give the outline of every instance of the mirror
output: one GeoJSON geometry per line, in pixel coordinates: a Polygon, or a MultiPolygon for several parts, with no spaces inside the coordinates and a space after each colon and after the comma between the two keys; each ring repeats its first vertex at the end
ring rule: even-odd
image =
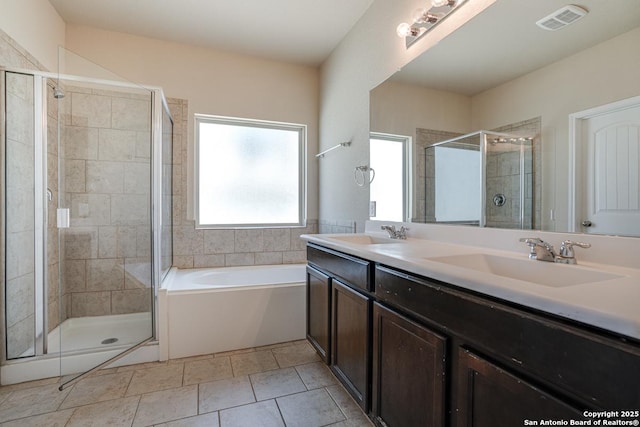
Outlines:
{"type": "MultiPolygon", "coordinates": [[[[498,223],[486,225],[507,228],[527,228],[563,232],[586,232],[640,236],[640,215],[638,181],[640,109],[632,110],[629,106],[640,105],[640,80],[638,76],[640,61],[640,9],[635,0],[584,0],[578,5],[589,12],[585,16],[565,28],[550,32],[537,26],[535,22],[567,5],[561,0],[545,0],[523,3],[517,0],[498,1],[370,92],[370,132],[410,137],[412,141],[410,192],[412,203],[410,218],[415,222],[432,222],[428,214],[433,207],[429,203],[427,147],[451,138],[484,130],[531,138],[531,178],[526,191],[532,220],[527,224],[498,223]],[[629,136],[626,151],[613,149],[618,156],[630,159],[628,170],[621,171],[622,166],[609,166],[608,170],[598,166],[603,149],[597,135],[590,143],[587,121],[610,110],[636,111],[624,120],[629,136]],[[585,227],[594,212],[607,210],[632,215],[631,226],[621,230],[598,227],[605,222],[598,218],[590,228],[585,227]],[[605,195],[620,192],[624,182],[626,195],[616,199],[605,195]],[[599,187],[592,182],[607,182],[599,187]]],[[[510,204],[507,192],[495,191],[506,196],[504,207],[510,204]]],[[[494,195],[485,190],[485,195],[491,202],[494,195]]],[[[510,168],[507,164],[499,161],[498,168],[510,168]]]]}

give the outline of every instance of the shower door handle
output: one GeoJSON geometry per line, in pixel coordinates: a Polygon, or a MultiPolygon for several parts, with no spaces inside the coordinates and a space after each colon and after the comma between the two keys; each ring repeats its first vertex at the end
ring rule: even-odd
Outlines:
{"type": "Polygon", "coordinates": [[[69,228],[70,226],[70,210],[67,208],[58,208],[57,211],[57,228],[69,228]]]}

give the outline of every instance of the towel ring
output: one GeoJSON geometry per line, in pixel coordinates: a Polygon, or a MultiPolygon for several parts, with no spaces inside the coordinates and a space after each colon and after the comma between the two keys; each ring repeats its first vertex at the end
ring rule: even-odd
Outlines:
{"type": "Polygon", "coordinates": [[[375,170],[367,165],[360,166],[356,166],[354,170],[354,181],[358,186],[363,187],[367,180],[364,173],[370,173],[370,177],[368,181],[370,185],[375,177],[375,170]]]}

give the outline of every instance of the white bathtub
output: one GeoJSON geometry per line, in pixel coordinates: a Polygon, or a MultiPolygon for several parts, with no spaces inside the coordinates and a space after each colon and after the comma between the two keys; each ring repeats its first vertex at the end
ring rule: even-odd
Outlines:
{"type": "Polygon", "coordinates": [[[234,267],[199,269],[172,269],[159,292],[159,327],[161,359],[186,357],[272,344],[304,338],[306,329],[305,264],[286,264],[281,265],[234,267]]]}

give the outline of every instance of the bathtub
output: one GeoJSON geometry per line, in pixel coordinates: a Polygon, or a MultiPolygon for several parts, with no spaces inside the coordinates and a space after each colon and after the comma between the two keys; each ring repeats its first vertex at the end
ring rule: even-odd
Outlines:
{"type": "Polygon", "coordinates": [[[172,269],[159,292],[158,298],[159,314],[159,340],[161,360],[193,356],[260,346],[301,339],[306,336],[306,294],[305,289],[306,267],[303,263],[279,265],[191,269],[172,269]]]}

